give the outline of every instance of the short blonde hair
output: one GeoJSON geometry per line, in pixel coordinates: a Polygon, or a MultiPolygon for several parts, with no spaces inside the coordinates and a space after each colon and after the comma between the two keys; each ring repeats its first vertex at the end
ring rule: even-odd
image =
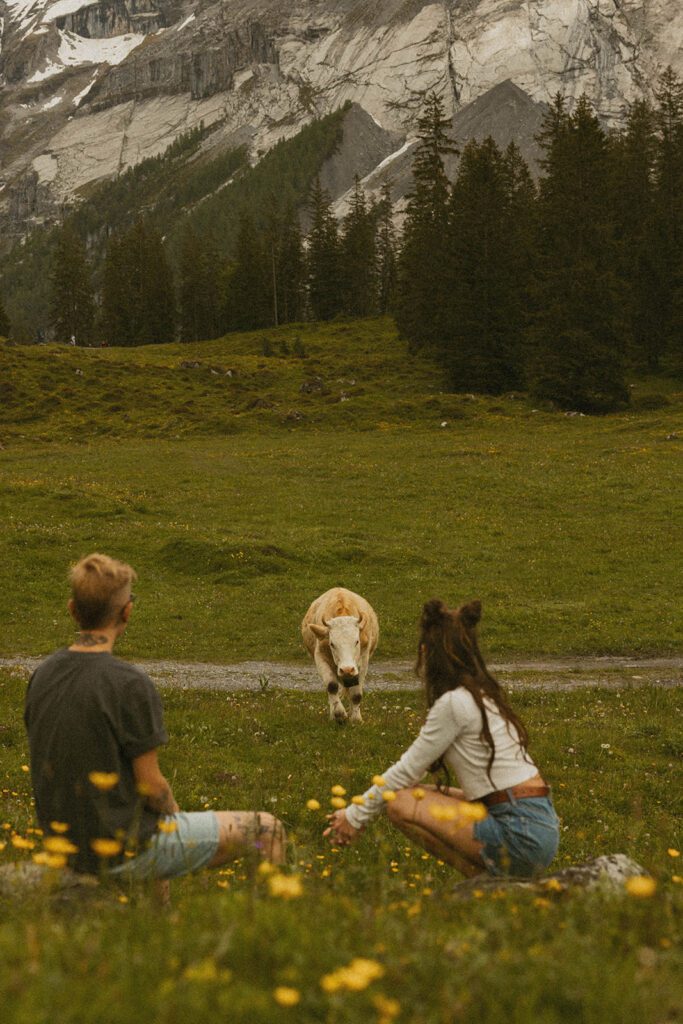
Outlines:
{"type": "Polygon", "coordinates": [[[69,575],[72,593],[74,615],[82,629],[97,629],[109,624],[117,610],[117,605],[122,606],[124,597],[138,576],[131,566],[99,553],[93,553],[83,558],[71,568],[69,575]]]}

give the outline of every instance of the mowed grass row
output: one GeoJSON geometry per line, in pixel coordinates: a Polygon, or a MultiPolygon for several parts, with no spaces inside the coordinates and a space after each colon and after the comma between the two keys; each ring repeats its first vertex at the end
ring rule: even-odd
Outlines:
{"type": "MultiPolygon", "coordinates": [[[[183,806],[269,809],[285,820],[291,839],[287,873],[299,877],[302,894],[287,901],[271,894],[267,882],[240,863],[213,874],[174,882],[171,913],[154,914],[145,890],[116,890],[106,901],[59,908],[40,896],[21,903],[5,901],[0,907],[0,998],[7,1023],[67,1024],[208,1021],[219,1015],[237,1024],[287,1022],[452,1024],[458,1021],[524,1024],[659,1024],[678,1020],[683,1004],[681,941],[683,898],[680,819],[681,690],[624,690],[516,694],[515,703],[530,728],[534,755],[552,781],[563,833],[557,867],[606,852],[626,852],[654,875],[657,891],[648,898],[580,892],[481,892],[464,901],[453,896],[457,873],[427,857],[380,821],[352,850],[331,850],[320,837],[332,784],[342,784],[351,796],[397,756],[424,716],[420,694],[369,693],[363,727],[339,729],[327,722],[323,696],[286,692],[216,694],[170,691],[163,694],[171,741],[161,760],[183,806]],[[379,964],[378,977],[363,989],[326,991],[321,980],[359,955],[379,964]],[[299,1004],[285,1009],[274,997],[280,985],[297,991],[299,1004]],[[306,809],[309,797],[321,801],[320,812],[306,809]]],[[[3,671],[0,675],[0,821],[5,835],[31,836],[32,815],[21,709],[26,678],[3,671]]],[[[0,864],[31,858],[5,842],[0,864]]]]}

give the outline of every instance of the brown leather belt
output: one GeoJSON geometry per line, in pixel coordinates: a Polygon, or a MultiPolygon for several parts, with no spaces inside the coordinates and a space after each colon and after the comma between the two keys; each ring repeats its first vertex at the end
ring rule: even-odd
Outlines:
{"type": "Polygon", "coordinates": [[[517,785],[506,790],[496,791],[488,794],[479,800],[487,806],[489,806],[510,801],[510,794],[516,799],[548,796],[550,792],[550,786],[533,787],[522,785],[517,785]]]}

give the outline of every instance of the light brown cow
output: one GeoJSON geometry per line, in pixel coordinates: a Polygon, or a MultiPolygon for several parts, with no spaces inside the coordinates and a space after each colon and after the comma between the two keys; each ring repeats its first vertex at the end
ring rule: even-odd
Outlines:
{"type": "Polygon", "coordinates": [[[301,624],[301,628],[304,644],[315,663],[322,680],[326,684],[331,719],[341,723],[347,719],[347,712],[340,698],[340,681],[350,700],[350,718],[352,722],[361,722],[360,706],[369,662],[378,642],[379,628],[377,617],[372,607],[364,598],[344,588],[338,587],[325,592],[311,604],[301,624]]]}

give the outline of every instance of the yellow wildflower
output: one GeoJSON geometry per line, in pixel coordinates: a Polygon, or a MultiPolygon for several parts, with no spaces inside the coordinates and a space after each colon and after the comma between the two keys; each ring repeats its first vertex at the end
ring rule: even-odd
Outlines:
{"type": "Polygon", "coordinates": [[[21,767],[22,772],[28,773],[30,770],[29,766],[25,764],[22,764],[21,767]]]}
{"type": "Polygon", "coordinates": [[[78,852],[78,847],[63,836],[50,836],[44,839],[44,847],[51,853],[65,855],[73,854],[78,852]]]}
{"type": "Polygon", "coordinates": [[[231,972],[227,970],[219,970],[214,960],[210,958],[206,958],[193,964],[188,965],[183,972],[183,976],[186,980],[196,982],[212,982],[224,980],[229,980],[231,976],[231,972]]]}
{"type": "Polygon", "coordinates": [[[115,787],[119,780],[119,775],[114,772],[93,771],[88,774],[88,778],[94,787],[101,791],[109,791],[115,787]]]}
{"type": "Polygon", "coordinates": [[[12,844],[15,848],[20,849],[29,850],[34,849],[35,843],[33,840],[27,839],[19,835],[12,835],[11,840],[12,844]]]}
{"type": "Polygon", "coordinates": [[[455,821],[460,819],[460,812],[458,807],[455,803],[451,804],[439,803],[434,803],[429,805],[429,811],[433,817],[440,821],[455,821]]]}
{"type": "Polygon", "coordinates": [[[382,799],[386,802],[390,802],[396,799],[396,792],[389,790],[382,793],[382,799]]]}
{"type": "Polygon", "coordinates": [[[104,858],[112,857],[118,854],[122,848],[121,842],[117,840],[109,838],[97,838],[90,841],[90,848],[95,852],[97,856],[104,858]]]}
{"type": "Polygon", "coordinates": [[[372,778],[372,782],[374,786],[382,787],[386,785],[384,777],[380,775],[374,775],[372,778]]]}
{"type": "Polygon", "coordinates": [[[385,972],[384,967],[376,961],[359,957],[353,959],[346,967],[342,967],[322,977],[320,983],[325,992],[332,993],[344,989],[351,991],[361,991],[374,981],[383,976],[385,972]]]}
{"type": "Polygon", "coordinates": [[[277,986],[273,992],[273,998],[281,1007],[292,1007],[298,1004],[301,998],[299,990],[286,986],[277,986]]]}
{"type": "Polygon", "coordinates": [[[630,878],[625,882],[625,888],[629,895],[638,898],[649,898],[655,893],[657,886],[656,881],[649,876],[643,875],[638,875],[630,878]]]}
{"type": "Polygon", "coordinates": [[[677,884],[682,884],[683,882],[683,877],[678,875],[672,875],[672,882],[676,883],[677,884]]]}
{"type": "Polygon", "coordinates": [[[461,813],[464,820],[476,822],[485,819],[488,813],[485,805],[479,802],[474,802],[470,803],[463,803],[461,806],[461,813]]]}
{"type": "Polygon", "coordinates": [[[273,864],[266,860],[264,860],[258,865],[257,873],[262,876],[267,876],[274,873],[277,869],[273,864]]]}
{"type": "Polygon", "coordinates": [[[338,784],[331,787],[331,793],[335,796],[341,797],[346,795],[346,791],[345,788],[338,784]]]}
{"type": "Polygon", "coordinates": [[[546,890],[560,892],[564,890],[564,887],[560,881],[556,878],[549,878],[543,881],[543,886],[546,890]]]}
{"type": "Polygon", "coordinates": [[[129,901],[129,897],[124,894],[119,894],[117,898],[118,902],[119,902],[123,904],[127,904],[129,901]]]}
{"type": "Polygon", "coordinates": [[[160,819],[157,826],[159,831],[165,834],[171,834],[177,830],[177,823],[172,820],[168,820],[160,819]]]}
{"type": "Polygon", "coordinates": [[[336,809],[343,809],[346,805],[346,801],[340,796],[335,796],[330,799],[330,804],[336,809]]]}
{"type": "Polygon", "coordinates": [[[68,831],[70,826],[66,823],[57,821],[50,821],[50,829],[54,832],[60,834],[66,833],[68,831]]]}
{"type": "Polygon", "coordinates": [[[309,799],[306,804],[306,808],[312,811],[316,811],[320,809],[320,804],[318,800],[314,799],[309,799]]]}
{"type": "Polygon", "coordinates": [[[390,1021],[397,1017],[400,1013],[400,1005],[397,999],[387,997],[380,992],[373,996],[371,1001],[373,1006],[380,1016],[386,1021],[390,1021]]]}
{"type": "Polygon", "coordinates": [[[299,875],[286,876],[276,872],[268,877],[268,887],[271,896],[288,900],[300,897],[303,893],[303,889],[301,879],[299,875]]]}
{"type": "Polygon", "coordinates": [[[351,803],[355,805],[365,805],[365,798],[361,795],[356,795],[351,798],[351,803]]]}
{"type": "Polygon", "coordinates": [[[416,801],[420,801],[424,799],[426,795],[426,791],[422,788],[418,787],[418,788],[413,789],[412,794],[416,801]]]}
{"type": "Polygon", "coordinates": [[[541,909],[549,909],[552,905],[551,901],[544,897],[537,897],[534,901],[534,905],[541,909]]]}
{"type": "Polygon", "coordinates": [[[56,869],[62,868],[66,865],[67,859],[63,854],[52,854],[46,851],[41,851],[32,855],[32,859],[34,863],[56,869]]]}
{"type": "Polygon", "coordinates": [[[668,855],[673,858],[676,858],[680,856],[680,851],[674,848],[669,848],[667,851],[668,855]]]}

